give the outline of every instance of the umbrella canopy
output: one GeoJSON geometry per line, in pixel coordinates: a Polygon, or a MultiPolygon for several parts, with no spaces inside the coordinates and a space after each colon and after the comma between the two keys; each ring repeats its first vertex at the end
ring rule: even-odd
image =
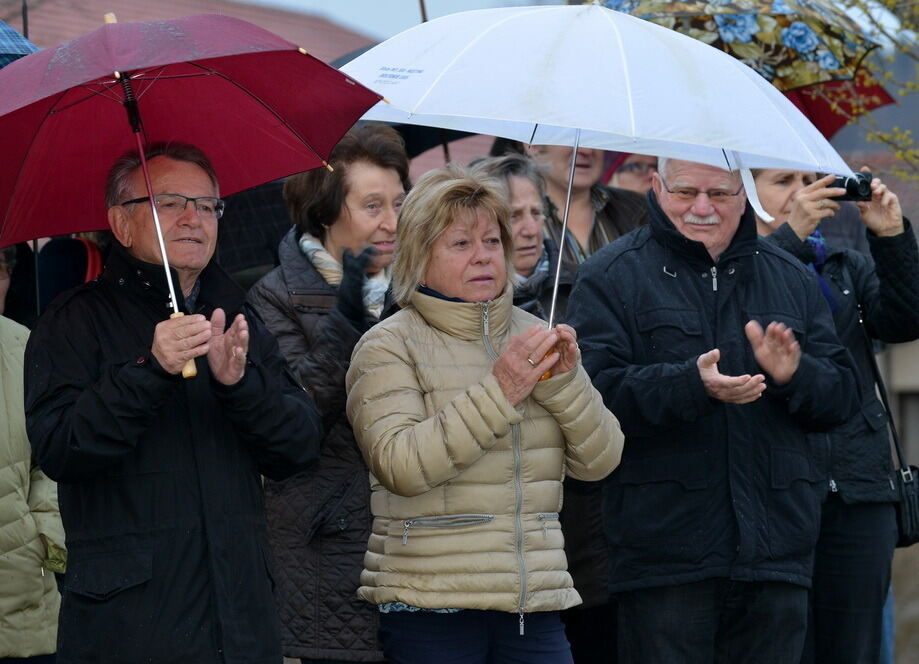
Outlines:
{"type": "Polygon", "coordinates": [[[4,67],[10,63],[24,56],[39,50],[40,49],[2,20],[0,20],[0,68],[4,67]]]}
{"type": "Polygon", "coordinates": [[[170,20],[106,25],[74,41],[24,57],[0,71],[0,134],[3,138],[4,158],[0,166],[0,247],[34,237],[107,228],[103,188],[112,161],[137,144],[125,111],[126,94],[134,96],[144,143],[180,140],[197,145],[212,159],[224,195],[321,165],[338,140],[379,96],[276,35],[244,21],[220,15],[199,15],[170,20]],[[130,93],[121,80],[131,81],[130,93]]]}
{"type": "Polygon", "coordinates": [[[606,0],[604,6],[642,18],[692,37],[730,54],[757,71],[779,89],[784,91],[833,80],[852,79],[862,59],[876,44],[866,37],[862,29],[843,11],[825,0],[751,0],[731,1],[679,0],[606,0]]]}
{"type": "Polygon", "coordinates": [[[694,39],[622,13],[593,5],[510,8],[457,13],[418,25],[386,41],[346,65],[341,70],[382,93],[392,105],[378,104],[363,118],[435,126],[506,137],[526,143],[572,145],[578,140],[582,146],[679,158],[729,168],[781,167],[851,174],[849,167],[810,122],[776,89],[754,71],[733,58],[694,39]],[[538,48],[520,48],[523,43],[539,44],[538,48]]]}
{"type": "Polygon", "coordinates": [[[784,93],[811,121],[827,139],[831,139],[836,133],[852,119],[878,108],[896,103],[893,97],[864,68],[860,68],[852,80],[831,81],[789,91],[784,93]]]}
{"type": "MultiPolygon", "coordinates": [[[[707,43],[732,55],[757,71],[786,95],[829,140],[852,117],[895,102],[885,89],[859,64],[867,53],[876,46],[848,16],[833,5],[817,0],[729,3],[608,0],[604,6],[645,19],[707,43]]],[[[569,4],[584,4],[578,0],[569,0],[569,4]]]]}

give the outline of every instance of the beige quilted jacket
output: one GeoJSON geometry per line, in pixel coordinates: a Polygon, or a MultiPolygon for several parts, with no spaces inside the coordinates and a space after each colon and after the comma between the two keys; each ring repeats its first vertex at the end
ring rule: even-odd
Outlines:
{"type": "Polygon", "coordinates": [[[582,367],[537,384],[530,397],[515,408],[506,400],[490,370],[510,338],[542,320],[512,306],[510,288],[490,303],[456,303],[416,293],[410,306],[372,328],[356,346],[347,378],[349,418],[370,471],[374,520],[358,595],[373,603],[403,602],[416,607],[488,609],[522,613],[565,609],[581,602],[568,573],[558,515],[562,501],[562,480],[566,474],[582,480],[601,480],[618,465],[624,440],[617,421],[606,408],[582,367]]]}
{"type": "Polygon", "coordinates": [[[23,354],[29,330],[0,315],[0,658],[23,658],[55,652],[60,599],[52,571],[63,572],[64,534],[58,509],[56,484],[31,463],[31,449],[26,435],[23,399],[23,354]]]}

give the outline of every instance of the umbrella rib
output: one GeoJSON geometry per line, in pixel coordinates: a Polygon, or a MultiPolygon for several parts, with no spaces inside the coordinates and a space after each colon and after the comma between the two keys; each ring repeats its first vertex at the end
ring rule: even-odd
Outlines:
{"type": "Polygon", "coordinates": [[[318,151],[312,146],[310,142],[295,129],[269,105],[263,101],[260,97],[244,86],[237,81],[226,76],[220,72],[209,68],[193,61],[188,61],[188,64],[198,67],[204,71],[222,78],[231,84],[243,91],[270,113],[282,125],[317,157],[324,166],[326,161],[318,151]]]}
{"type": "Polygon", "coordinates": [[[634,103],[632,97],[630,76],[627,55],[623,46],[623,41],[618,27],[612,19],[610,15],[605,12],[600,12],[603,17],[611,27],[617,38],[621,61],[623,64],[623,73],[625,80],[625,95],[629,116],[629,121],[631,133],[631,137],[635,138],[637,131],[636,127],[634,103]]]}
{"type": "Polygon", "coordinates": [[[514,14],[496,22],[474,38],[447,63],[429,85],[427,90],[418,100],[409,112],[414,114],[424,101],[434,89],[439,81],[456,61],[462,57],[466,52],[485,36],[502,25],[507,22],[527,15],[534,12],[544,11],[554,9],[551,7],[534,7],[532,8],[521,8],[520,12],[514,14]],[[533,11],[522,11],[526,9],[530,9],[533,11]]]}

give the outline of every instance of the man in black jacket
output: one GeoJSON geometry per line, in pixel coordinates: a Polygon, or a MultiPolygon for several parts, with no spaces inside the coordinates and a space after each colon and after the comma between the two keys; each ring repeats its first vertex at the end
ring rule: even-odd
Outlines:
{"type": "Polygon", "coordinates": [[[260,473],[276,479],[294,473],[316,458],[322,428],[314,405],[286,368],[273,338],[244,304],[244,295],[212,260],[222,207],[214,168],[197,148],[180,144],[160,144],[149,147],[147,156],[154,197],[183,317],[169,319],[170,305],[148,196],[137,154],[127,154],[113,165],[106,187],[109,221],[116,239],[101,277],[61,296],[40,319],[26,350],[26,408],[28,432],[36,459],[48,475],[59,482],[59,498],[69,553],[59,628],[58,662],[277,664],[281,659],[277,618],[266,556],[260,473]],[[181,369],[188,360],[196,361],[198,377],[183,381],[181,369]]]}
{"type": "Polygon", "coordinates": [[[738,174],[705,165],[662,159],[647,201],[650,223],[600,251],[582,266],[569,305],[569,321],[578,331],[583,363],[628,436],[621,463],[604,490],[604,517],[610,556],[610,587],[619,600],[619,651],[623,662],[798,662],[803,641],[814,545],[819,528],[820,483],[807,433],[844,422],[857,406],[857,391],[849,354],[839,345],[825,302],[813,277],[797,260],[759,240],[738,174]]]}

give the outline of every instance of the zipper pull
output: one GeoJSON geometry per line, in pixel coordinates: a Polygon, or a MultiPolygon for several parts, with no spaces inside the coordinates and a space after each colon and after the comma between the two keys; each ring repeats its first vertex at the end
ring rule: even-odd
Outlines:
{"type": "Polygon", "coordinates": [[[830,478],[829,483],[830,491],[834,493],[838,491],[838,487],[834,479],[830,478]]]}
{"type": "Polygon", "coordinates": [[[404,524],[402,538],[402,544],[406,546],[409,533],[409,529],[412,523],[411,521],[405,521],[404,524]]]}
{"type": "Polygon", "coordinates": [[[519,635],[523,637],[525,631],[524,626],[524,614],[523,612],[519,612],[519,635]]]}
{"type": "Polygon", "coordinates": [[[711,269],[712,279],[712,291],[718,291],[717,280],[717,269],[714,265],[711,269]]]}
{"type": "Polygon", "coordinates": [[[544,521],[543,526],[544,539],[548,539],[548,522],[544,521]]]}
{"type": "Polygon", "coordinates": [[[45,576],[45,571],[44,566],[43,564],[40,568],[42,578],[43,577],[45,576]]]}
{"type": "Polygon", "coordinates": [[[490,332],[489,325],[489,321],[488,302],[482,303],[483,334],[486,337],[488,337],[490,332]]]}

